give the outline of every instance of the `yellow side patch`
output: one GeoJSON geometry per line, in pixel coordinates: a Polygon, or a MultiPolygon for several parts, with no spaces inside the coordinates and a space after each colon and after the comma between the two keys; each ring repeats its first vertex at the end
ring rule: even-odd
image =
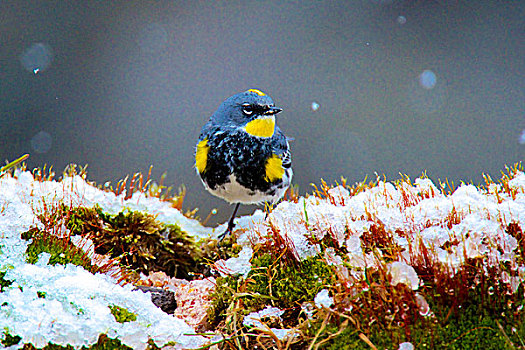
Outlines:
{"type": "Polygon", "coordinates": [[[271,182],[282,179],[283,176],[285,171],[283,167],[282,166],[282,160],[278,155],[274,154],[266,161],[265,168],[265,179],[267,182],[271,182]]]}
{"type": "Polygon", "coordinates": [[[195,164],[197,169],[200,174],[204,173],[207,163],[208,154],[210,147],[206,144],[208,143],[208,139],[204,139],[197,144],[197,148],[195,158],[196,162],[195,164]]]}
{"type": "Polygon", "coordinates": [[[265,96],[266,94],[261,91],[257,89],[250,89],[246,91],[248,92],[252,92],[260,96],[265,96]]]}
{"type": "Polygon", "coordinates": [[[271,117],[263,117],[255,119],[247,123],[245,128],[246,132],[253,136],[262,137],[272,137],[274,133],[275,127],[275,119],[272,115],[271,117]]]}

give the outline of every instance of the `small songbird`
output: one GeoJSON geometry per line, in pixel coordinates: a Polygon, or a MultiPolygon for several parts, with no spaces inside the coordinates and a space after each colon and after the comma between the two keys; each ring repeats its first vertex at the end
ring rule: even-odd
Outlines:
{"type": "Polygon", "coordinates": [[[289,143],[287,138],[276,124],[276,115],[283,109],[275,107],[273,100],[267,94],[255,89],[250,89],[227,98],[219,107],[203,127],[196,146],[195,167],[206,189],[211,193],[235,205],[233,213],[228,223],[227,230],[219,236],[220,241],[233,230],[235,216],[240,204],[256,204],[264,202],[275,203],[282,197],[289,186],[293,175],[289,143]]]}

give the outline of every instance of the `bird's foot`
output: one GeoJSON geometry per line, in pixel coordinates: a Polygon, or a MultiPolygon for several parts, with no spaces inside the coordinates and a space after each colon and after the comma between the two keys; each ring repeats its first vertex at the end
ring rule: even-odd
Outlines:
{"type": "Polygon", "coordinates": [[[226,236],[232,234],[233,230],[233,228],[236,226],[234,225],[233,220],[229,222],[226,230],[221,234],[217,237],[218,241],[218,245],[220,245],[220,244],[226,236]]]}

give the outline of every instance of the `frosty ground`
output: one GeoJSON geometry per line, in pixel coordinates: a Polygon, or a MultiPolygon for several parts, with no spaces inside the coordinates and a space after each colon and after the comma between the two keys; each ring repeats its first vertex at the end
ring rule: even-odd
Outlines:
{"type": "MultiPolygon", "coordinates": [[[[508,231],[509,223],[525,228],[525,173],[516,170],[504,183],[488,182],[485,188],[464,183],[456,189],[447,188],[444,184],[436,184],[426,177],[389,182],[378,178],[374,184],[358,190],[342,186],[325,186],[318,193],[281,202],[266,216],[260,209],[252,215],[238,218],[235,234],[242,249],[237,257],[216,262],[213,267],[219,274],[248,276],[255,247],[279,234],[281,247],[299,262],[318,255],[333,268],[340,281],[349,288],[358,281],[366,279],[366,270],[385,268],[391,285],[404,285],[413,291],[422,315],[431,318],[433,313],[423,294],[418,293],[424,282],[418,272],[418,256],[427,255],[430,248],[432,261],[447,267],[450,274],[457,273],[469,259],[484,258],[486,268],[498,267],[498,278],[508,284],[510,293],[517,293],[525,275],[525,264],[520,254],[521,239],[508,231]],[[378,225],[387,232],[398,249],[394,259],[384,260],[380,249],[368,249],[362,236],[378,225]],[[332,243],[328,246],[322,246],[328,237],[332,243]],[[502,263],[509,268],[500,269],[502,263]],[[342,255],[339,247],[345,247],[342,255]]],[[[43,252],[36,264],[27,264],[25,254],[29,241],[21,239],[21,234],[32,227],[41,225],[35,214],[53,203],[64,202],[71,206],[99,206],[107,213],[117,213],[124,208],[151,213],[161,222],[177,224],[182,230],[197,237],[215,236],[224,230],[224,224],[215,229],[202,226],[198,221],[187,217],[167,203],[138,191],[126,200],[126,192],[119,194],[99,189],[77,174],[58,181],[36,181],[29,171],[18,171],[0,177],[0,272],[5,272],[3,279],[13,282],[0,291],[0,329],[6,334],[19,336],[20,340],[13,348],[29,343],[40,349],[49,343],[79,347],[94,344],[102,333],[135,349],[145,349],[152,340],[159,348],[167,344],[182,349],[198,348],[223,339],[219,336],[198,335],[179,312],[178,317],[166,314],[152,303],[149,294],[134,290],[131,284],[120,285],[114,277],[101,273],[93,274],[76,265],[47,265],[48,255],[43,252]],[[136,321],[120,323],[109,310],[113,304],[125,308],[137,316],[136,321]]],[[[258,321],[269,315],[279,318],[283,311],[270,305],[245,317],[244,327],[266,328],[281,340],[298,336],[294,329],[269,327],[258,321]]],[[[334,307],[334,290],[326,288],[318,292],[309,313],[334,307]]],[[[84,242],[81,247],[89,251],[93,246],[84,242]]],[[[67,228],[62,228],[61,234],[67,235],[67,228]]],[[[399,346],[408,349],[409,342],[399,346]]]]}

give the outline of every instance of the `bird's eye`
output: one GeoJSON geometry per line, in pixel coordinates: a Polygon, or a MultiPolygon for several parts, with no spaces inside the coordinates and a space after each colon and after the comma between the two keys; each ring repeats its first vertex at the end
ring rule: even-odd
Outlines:
{"type": "Polygon", "coordinates": [[[253,110],[251,106],[249,105],[243,105],[242,108],[243,113],[248,116],[252,114],[253,112],[253,110]]]}

